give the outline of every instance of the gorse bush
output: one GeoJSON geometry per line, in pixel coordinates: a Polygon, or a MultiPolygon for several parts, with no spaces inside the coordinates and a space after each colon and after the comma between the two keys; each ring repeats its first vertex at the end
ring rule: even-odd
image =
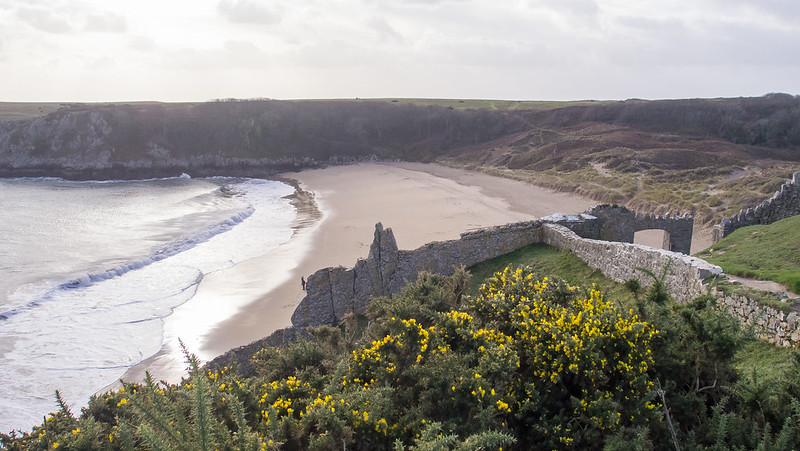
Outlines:
{"type": "Polygon", "coordinates": [[[798,438],[798,403],[791,397],[774,397],[774,404],[756,402],[776,384],[740,383],[731,361],[741,335],[733,322],[715,312],[707,299],[679,307],[648,291],[659,303],[643,300],[626,308],[607,299],[593,287],[581,288],[553,278],[538,279],[526,268],[507,268],[485,281],[475,297],[464,296],[470,275],[461,269],[449,278],[425,273],[398,296],[374,299],[363,322],[352,316],[338,326],[314,328],[301,340],[281,348],[265,348],[253,356],[257,375],[241,379],[232,367],[213,371],[199,369],[196,358],[187,354],[191,378],[176,385],[156,383],[149,377],[142,383],[125,383],[120,390],[92,398],[78,419],[64,406],[29,433],[2,435],[0,443],[9,449],[412,449],[590,449],[673,448],[672,433],[685,448],[744,448],[768,445],[770,449],[785,449],[798,438]],[[664,398],[659,397],[656,380],[663,384],[664,398]],[[670,422],[665,420],[666,407],[672,413],[670,422]]]}

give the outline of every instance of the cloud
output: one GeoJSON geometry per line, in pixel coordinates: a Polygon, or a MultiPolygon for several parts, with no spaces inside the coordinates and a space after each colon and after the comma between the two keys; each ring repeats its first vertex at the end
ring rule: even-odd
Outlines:
{"type": "Polygon", "coordinates": [[[384,18],[378,16],[374,16],[367,21],[367,26],[378,33],[379,39],[383,41],[390,41],[401,42],[404,40],[403,36],[394,29],[384,18]]]}
{"type": "Polygon", "coordinates": [[[124,33],[128,30],[126,18],[124,16],[109,12],[105,13],[88,15],[86,19],[86,24],[84,28],[86,31],[108,33],[124,33]]]}
{"type": "Polygon", "coordinates": [[[38,8],[19,8],[16,15],[20,20],[41,31],[57,34],[61,34],[70,33],[74,27],[65,19],[54,14],[50,10],[38,8]]]}
{"type": "Polygon", "coordinates": [[[784,23],[791,23],[796,24],[800,23],[800,4],[795,0],[760,0],[756,2],[751,0],[711,0],[712,4],[717,6],[720,11],[729,11],[733,10],[740,14],[748,14],[750,20],[754,15],[758,15],[766,17],[770,17],[784,23]]]}
{"type": "MultiPolygon", "coordinates": [[[[432,44],[433,52],[433,58],[440,62],[462,66],[495,68],[499,69],[520,68],[544,68],[563,63],[563,58],[557,54],[547,42],[528,42],[495,40],[483,38],[432,44]]],[[[570,55],[574,58],[578,55],[570,55]]]]}
{"type": "Polygon", "coordinates": [[[173,51],[168,58],[169,67],[177,69],[186,69],[194,71],[204,71],[222,68],[232,68],[259,69],[269,65],[269,56],[260,48],[251,42],[238,40],[232,40],[223,42],[220,47],[203,49],[192,49],[186,48],[173,51]]]}
{"type": "Polygon", "coordinates": [[[531,2],[534,7],[540,5],[542,6],[562,14],[566,14],[583,18],[593,18],[597,16],[600,8],[595,0],[535,0],[531,2]]]}
{"type": "Polygon", "coordinates": [[[128,47],[133,50],[143,52],[151,52],[157,49],[157,46],[155,41],[152,37],[148,36],[133,36],[129,42],[128,47]]]}
{"type": "Polygon", "coordinates": [[[90,60],[87,65],[88,68],[93,71],[102,70],[113,68],[116,66],[116,60],[110,57],[106,56],[102,56],[97,58],[90,60]]]}
{"type": "Polygon", "coordinates": [[[222,0],[217,5],[217,10],[228,20],[233,23],[246,24],[272,24],[280,21],[280,16],[277,11],[271,9],[253,0],[222,0]]]}
{"type": "MultiPolygon", "coordinates": [[[[472,0],[404,0],[401,2],[396,2],[394,6],[398,6],[400,7],[410,5],[412,6],[417,5],[431,5],[429,6],[439,5],[447,3],[466,3],[472,0]]],[[[384,0],[363,0],[367,3],[372,3],[379,4],[384,0]]]]}
{"type": "Polygon", "coordinates": [[[800,53],[800,30],[773,28],[757,21],[731,20],[720,20],[715,17],[668,17],[661,19],[646,17],[620,16],[614,19],[612,28],[614,32],[604,37],[611,45],[605,46],[601,51],[612,63],[624,66],[654,67],[677,66],[709,67],[713,66],[735,68],[749,65],[768,66],[784,66],[796,64],[791,56],[800,53]]]}

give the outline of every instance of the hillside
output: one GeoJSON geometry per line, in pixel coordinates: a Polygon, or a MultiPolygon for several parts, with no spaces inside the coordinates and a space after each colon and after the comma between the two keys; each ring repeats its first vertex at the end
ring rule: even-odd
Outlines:
{"type": "MultiPolygon", "coordinates": [[[[418,449],[674,449],[749,449],[791,449],[800,437],[798,400],[800,377],[792,354],[765,348],[749,340],[733,319],[717,311],[704,297],[686,305],[672,302],[660,286],[625,296],[605,296],[593,283],[578,287],[552,276],[541,278],[528,267],[504,267],[482,283],[475,296],[465,295],[470,277],[463,269],[448,277],[426,273],[396,296],[375,299],[365,317],[347,317],[341,326],[309,329],[305,338],[279,348],[266,346],[253,356],[254,372],[244,377],[234,367],[200,368],[196,358],[187,354],[191,379],[174,385],[147,379],[91,398],[78,417],[56,395],[61,408],[27,433],[0,434],[0,445],[10,449],[297,449],[418,449]]],[[[543,264],[533,271],[552,274],[552,267],[569,267],[568,273],[594,274],[572,254],[536,246],[513,258],[543,264]]]]}
{"type": "Polygon", "coordinates": [[[800,216],[794,216],[769,225],[760,225],[744,227],[735,231],[718,243],[702,252],[698,256],[723,268],[726,273],[761,280],[771,280],[786,285],[789,291],[800,294],[800,216]]]}
{"type": "Polygon", "coordinates": [[[0,123],[0,175],[56,175],[74,178],[121,178],[178,175],[182,172],[206,175],[268,175],[283,171],[332,163],[363,160],[368,158],[430,160],[439,154],[463,145],[480,143],[523,130],[525,125],[520,117],[483,110],[458,111],[453,109],[404,105],[373,101],[284,102],[264,100],[176,104],[72,105],[38,118],[0,123]]]}
{"type": "Polygon", "coordinates": [[[437,162],[529,181],[541,186],[584,194],[600,201],[619,203],[634,209],[661,213],[669,211],[692,212],[703,222],[733,214],[770,196],[791,173],[800,167],[800,98],[784,94],[772,94],[757,98],[600,102],[519,102],[486,100],[404,99],[307,101],[256,100],[174,104],[149,102],[120,104],[0,104],[0,118],[11,119],[0,123],[0,176],[58,176],[70,178],[127,178],[169,176],[178,174],[267,176],[280,172],[369,159],[437,162]]]}
{"type": "Polygon", "coordinates": [[[531,127],[524,132],[484,146],[450,152],[441,159],[451,164],[524,180],[561,190],[574,191],[607,202],[623,204],[633,209],[661,213],[672,211],[691,212],[702,221],[731,215],[772,195],[800,164],[800,98],[784,95],[770,95],[759,98],[693,100],[631,101],[572,106],[543,111],[529,111],[523,114],[531,127]]]}

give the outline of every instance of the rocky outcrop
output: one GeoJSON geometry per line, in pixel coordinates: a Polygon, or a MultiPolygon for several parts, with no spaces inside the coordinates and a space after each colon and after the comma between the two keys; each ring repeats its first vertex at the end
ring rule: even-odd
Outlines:
{"type": "Polygon", "coordinates": [[[394,277],[399,257],[399,251],[391,229],[385,229],[379,222],[375,228],[374,236],[367,259],[359,259],[353,268],[347,269],[342,267],[326,268],[317,271],[309,277],[306,286],[306,296],[296,309],[292,316],[293,325],[302,327],[310,325],[336,324],[348,313],[364,314],[370,298],[391,294],[389,287],[394,277]]]}
{"type": "Polygon", "coordinates": [[[800,172],[795,172],[790,180],[786,181],[773,196],[755,207],[741,210],[737,215],[723,219],[719,224],[714,226],[712,238],[714,243],[718,242],[738,228],[754,225],[764,225],[771,224],[780,220],[800,214],[800,172]]]}
{"type": "Polygon", "coordinates": [[[314,326],[337,323],[348,313],[363,314],[372,298],[378,296],[386,296],[398,293],[408,283],[415,280],[420,272],[427,271],[445,275],[453,273],[459,266],[470,266],[513,251],[541,240],[541,223],[530,221],[483,229],[462,234],[459,240],[429,243],[412,251],[399,251],[391,229],[384,229],[382,224],[377,223],[368,257],[357,261],[353,268],[348,269],[341,267],[320,269],[308,278],[306,295],[293,314],[292,322],[295,327],[314,326]]]}

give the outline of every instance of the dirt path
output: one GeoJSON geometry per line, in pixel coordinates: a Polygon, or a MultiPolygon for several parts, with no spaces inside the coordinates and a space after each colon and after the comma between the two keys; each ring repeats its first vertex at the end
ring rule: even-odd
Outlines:
{"type": "Polygon", "coordinates": [[[725,275],[732,281],[740,283],[745,286],[759,290],[769,292],[784,294],[789,298],[796,300],[800,300],[800,294],[795,293],[788,291],[787,286],[773,281],[766,281],[744,278],[727,274],[725,275]]]}

